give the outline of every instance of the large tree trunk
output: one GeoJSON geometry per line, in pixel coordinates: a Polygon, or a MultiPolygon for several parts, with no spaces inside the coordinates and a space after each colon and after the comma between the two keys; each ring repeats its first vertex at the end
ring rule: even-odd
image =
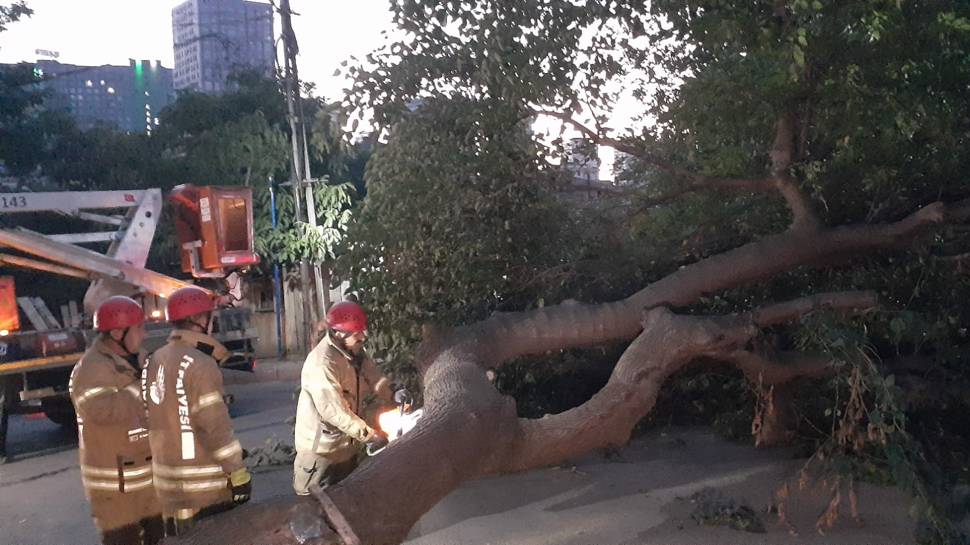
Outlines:
{"type": "MultiPolygon", "coordinates": [[[[930,225],[943,221],[945,207],[937,202],[896,223],[821,229],[809,218],[810,208],[800,208],[791,229],[684,268],[621,301],[597,305],[563,304],[528,312],[501,314],[468,327],[429,333],[419,349],[419,369],[423,375],[426,414],[414,430],[353,473],[347,480],[310,498],[294,498],[243,507],[205,522],[191,536],[165,542],[201,545],[291,544],[378,545],[400,543],[420,517],[461,483],[485,475],[526,470],[560,462],[597,448],[625,444],[636,422],[650,411],[666,378],[700,356],[734,363],[751,377],[780,384],[798,375],[823,372],[817,363],[785,367],[748,351],[747,343],[764,328],[825,307],[857,312],[875,306],[875,296],[867,292],[824,294],[727,317],[679,316],[669,309],[691,304],[704,294],[744,285],[802,266],[827,264],[861,254],[907,246],[930,225]],[[521,356],[633,339],[605,387],[587,402],[569,411],[535,420],[517,418],[514,401],[499,394],[485,376],[485,370],[521,356]]],[[[797,200],[795,193],[786,193],[786,199],[797,200]]]]}
{"type": "Polygon", "coordinates": [[[692,317],[676,315],[665,307],[657,307],[643,314],[643,330],[619,361],[607,385],[588,402],[570,411],[536,420],[517,418],[513,400],[500,395],[485,377],[487,347],[473,343],[453,343],[435,355],[425,374],[426,414],[417,428],[340,484],[316,495],[319,503],[295,498],[231,512],[206,522],[182,542],[198,544],[296,543],[371,544],[400,544],[419,517],[464,481],[485,475],[517,471],[558,463],[596,448],[624,444],[635,424],[653,405],[665,378],[699,356],[716,357],[737,352],[764,326],[785,321],[823,305],[862,310],[876,304],[874,295],[864,292],[809,298],[747,315],[723,317],[692,317]]]}

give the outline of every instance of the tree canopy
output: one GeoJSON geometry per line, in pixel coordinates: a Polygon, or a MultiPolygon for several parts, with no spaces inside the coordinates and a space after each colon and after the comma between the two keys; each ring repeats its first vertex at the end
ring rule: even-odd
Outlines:
{"type": "MultiPolygon", "coordinates": [[[[414,355],[418,321],[461,326],[494,311],[526,310],[573,298],[596,303],[626,297],[650,282],[695,264],[712,269],[750,244],[786,233],[813,233],[848,224],[877,226],[900,220],[934,201],[956,202],[967,197],[970,59],[970,7],[948,2],[879,0],[726,2],[722,1],[577,3],[565,0],[459,0],[435,3],[395,2],[392,13],[402,36],[345,69],[355,79],[344,105],[351,116],[370,110],[388,138],[368,167],[369,194],[352,232],[346,274],[376,315],[375,328],[389,356],[408,362],[414,355]],[[593,143],[624,153],[623,184],[590,206],[565,198],[558,143],[523,130],[534,117],[556,120],[593,143]]],[[[967,437],[947,416],[970,401],[955,384],[967,383],[967,294],[965,228],[944,227],[899,252],[838,254],[812,268],[782,268],[737,286],[705,292],[687,310],[700,313],[746,311],[753,306],[824,291],[871,289],[881,297],[879,310],[854,319],[815,316],[774,330],[763,340],[772,351],[802,349],[829,354],[847,366],[825,383],[833,394],[816,423],[842,414],[835,393],[865,369],[868,413],[850,425],[891,430],[888,445],[870,438],[853,454],[889,460],[895,481],[912,484],[923,473],[903,475],[926,457],[966,476],[926,430],[967,447],[967,437]],[[927,365],[913,373],[892,365],[906,358],[923,358],[927,365]],[[941,395],[932,401],[916,394],[928,379],[941,395]],[[909,433],[924,441],[924,452],[908,440],[909,433]]]]}

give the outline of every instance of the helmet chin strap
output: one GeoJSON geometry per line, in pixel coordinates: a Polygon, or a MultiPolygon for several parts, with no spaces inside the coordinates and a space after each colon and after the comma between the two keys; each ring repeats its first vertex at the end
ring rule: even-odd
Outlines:
{"type": "Polygon", "coordinates": [[[124,332],[121,339],[116,339],[109,334],[109,338],[117,344],[122,350],[125,354],[130,355],[135,354],[129,350],[126,344],[126,340],[130,332],[131,328],[124,328],[124,332]]]}
{"type": "Polygon", "coordinates": [[[207,334],[211,333],[210,329],[213,321],[210,313],[208,317],[205,324],[202,324],[195,320],[195,317],[189,318],[189,322],[201,329],[203,333],[207,334]]]}

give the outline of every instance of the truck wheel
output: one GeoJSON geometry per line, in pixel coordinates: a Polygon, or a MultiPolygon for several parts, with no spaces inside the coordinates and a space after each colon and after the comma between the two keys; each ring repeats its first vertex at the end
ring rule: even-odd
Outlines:
{"type": "Polygon", "coordinates": [[[41,405],[44,412],[48,419],[61,426],[67,427],[76,423],[76,415],[73,405],[69,399],[63,398],[46,398],[41,400],[41,405]]]}

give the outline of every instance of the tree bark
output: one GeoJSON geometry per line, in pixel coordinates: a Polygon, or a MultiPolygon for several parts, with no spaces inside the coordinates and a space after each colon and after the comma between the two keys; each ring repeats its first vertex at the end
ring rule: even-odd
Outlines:
{"type": "Polygon", "coordinates": [[[745,377],[756,389],[758,393],[757,405],[752,423],[752,431],[755,447],[765,448],[788,445],[794,434],[796,422],[793,400],[795,391],[792,381],[799,378],[816,378],[834,375],[835,370],[830,359],[823,356],[787,352],[775,355],[770,358],[765,355],[745,350],[739,350],[721,357],[741,370],[745,377]]]}
{"type": "Polygon", "coordinates": [[[792,164],[795,153],[795,141],[798,130],[798,120],[795,112],[789,111],[783,114],[777,122],[775,138],[770,152],[771,164],[771,178],[775,188],[785,200],[792,214],[791,230],[814,230],[819,228],[820,223],[816,213],[810,201],[800,188],[797,180],[792,176],[791,171],[792,164]]]}

